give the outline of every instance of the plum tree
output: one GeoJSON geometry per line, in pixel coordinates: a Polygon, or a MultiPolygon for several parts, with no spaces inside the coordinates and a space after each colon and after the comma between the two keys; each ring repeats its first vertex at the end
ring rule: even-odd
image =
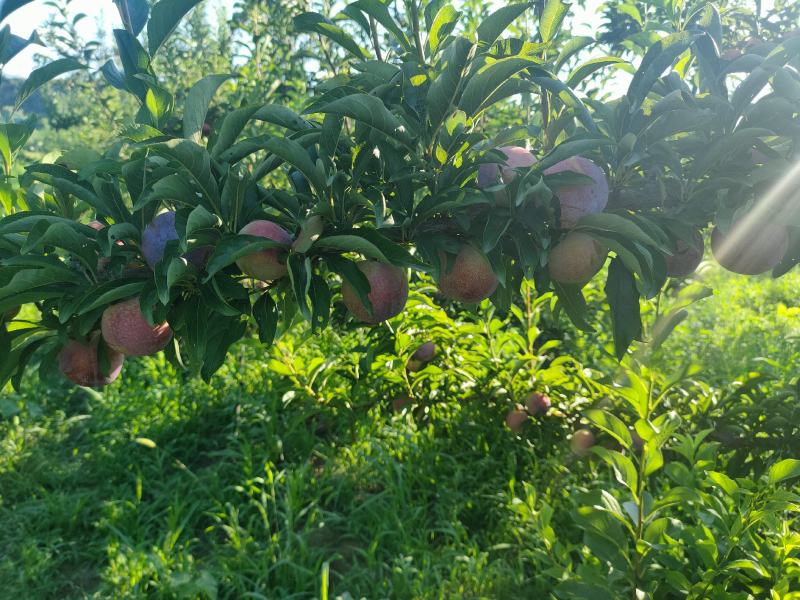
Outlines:
{"type": "Polygon", "coordinates": [[[524,410],[520,408],[517,408],[508,412],[505,419],[506,424],[513,432],[518,433],[522,431],[524,426],[528,419],[528,413],[524,410]]]}
{"type": "MultiPolygon", "coordinates": [[[[249,276],[261,281],[272,281],[284,277],[287,273],[286,263],[280,261],[279,248],[270,248],[249,254],[236,261],[242,272],[249,276]]],[[[274,222],[266,220],[257,220],[249,223],[240,230],[239,234],[261,237],[271,240],[283,245],[289,246],[293,241],[292,235],[274,222]]]]}
{"type": "Polygon", "coordinates": [[[551,401],[548,395],[538,392],[533,392],[526,398],[526,407],[529,414],[535,416],[541,416],[547,413],[551,406],[551,401]]]}
{"type": "Polygon", "coordinates": [[[426,342],[419,347],[418,347],[409,360],[406,367],[409,372],[417,372],[426,366],[434,357],[436,353],[436,345],[432,342],[426,342]]]}
{"type": "Polygon", "coordinates": [[[102,335],[109,347],[128,356],[145,356],[155,354],[164,348],[171,341],[173,333],[167,322],[154,325],[149,324],[141,311],[139,298],[133,298],[110,306],[102,313],[101,324],[102,335]]]}
{"type": "MultiPolygon", "coordinates": [[[[298,34],[330,43],[330,59],[344,61],[335,78],[321,77],[325,97],[301,91],[285,105],[228,95],[212,103],[215,76],[186,91],[179,80],[158,75],[157,39],[139,49],[130,22],[117,40],[118,59],[136,48],[137,60],[117,60],[123,72],[113,79],[144,108],[128,116],[132,126],[107,147],[79,147],[52,161],[6,169],[9,201],[0,206],[0,297],[3,311],[26,302],[39,306],[39,326],[13,331],[13,352],[0,352],[0,383],[20,381],[30,357],[24,349],[44,354],[51,346],[32,339],[42,330],[91,331],[97,314],[119,299],[141,294],[144,314],[168,314],[180,351],[166,353],[169,360],[209,379],[234,343],[256,330],[265,344],[301,316],[318,329],[329,325],[340,275],[344,280],[342,295],[356,317],[371,324],[401,311],[409,281],[386,265],[361,267],[376,272],[371,290],[350,261],[354,253],[435,275],[441,293],[436,298],[474,303],[489,298],[503,314],[525,302],[524,288],[532,283],[540,296],[551,290],[573,324],[583,328],[590,306],[570,284],[587,283],[603,266],[608,246],[618,254],[606,291],[617,359],[622,360],[642,326],[640,303],[664,288],[664,260],[674,276],[690,271],[697,256],[678,244],[668,220],[679,214],[688,227],[706,229],[711,205],[723,201],[725,211],[740,211],[796,158],[789,123],[799,108],[793,75],[800,44],[774,42],[774,30],[740,66],[705,60],[699,35],[713,16],[679,18],[666,40],[652,36],[628,58],[640,64],[623,98],[602,88],[607,76],[593,77],[596,68],[613,66],[617,59],[592,61],[583,45],[562,53],[570,39],[550,10],[537,11],[555,27],[533,64],[520,53],[518,32],[508,26],[536,3],[522,3],[488,17],[477,32],[473,20],[418,19],[418,3],[397,3],[377,20],[388,36],[367,32],[375,48],[360,50],[361,36],[349,39],[366,21],[361,8],[335,17],[351,23],[331,31],[323,14],[309,13],[292,20],[298,34]],[[197,249],[197,240],[215,245],[213,264],[200,276],[191,270],[141,267],[165,264],[174,246],[189,261],[205,262],[209,249],[197,249]],[[82,224],[92,219],[94,228],[113,227],[124,240],[123,247],[112,246],[114,259],[102,274],[82,267],[107,264],[108,239],[82,224]],[[748,70],[769,56],[770,77],[727,77],[748,70]],[[508,202],[509,190],[526,192],[524,207],[508,202]],[[672,55],[685,57],[680,70],[670,69],[672,55]],[[718,108],[719,118],[708,119],[708,105],[718,108]],[[671,243],[676,256],[662,257],[671,243]]],[[[754,268],[740,242],[737,256],[717,258],[736,271],[753,272],[774,265],[777,255],[754,268]]],[[[784,265],[793,266],[800,252],[793,243],[784,265]]],[[[794,234],[796,218],[775,218],[794,234]]],[[[783,250],[783,229],[771,242],[783,250]]],[[[33,83],[41,85],[45,74],[37,70],[33,83]]],[[[410,371],[425,364],[413,356],[410,371]]]]}
{"type": "Polygon", "coordinates": [[[757,275],[770,270],[776,266],[787,252],[789,245],[788,231],[784,225],[774,223],[744,224],[740,225],[741,221],[732,226],[729,232],[723,232],[716,226],[712,232],[711,237],[711,247],[713,256],[722,267],[732,272],[747,275],[757,275]]]}
{"type": "Polygon", "coordinates": [[[675,278],[686,277],[694,273],[701,262],[703,257],[704,243],[702,235],[699,231],[695,231],[692,237],[692,241],[688,243],[681,238],[676,241],[673,254],[665,257],[667,268],[667,276],[675,278]]]}
{"type": "MultiPolygon", "coordinates": [[[[517,175],[516,169],[530,167],[537,162],[535,156],[527,150],[518,146],[505,146],[497,149],[506,156],[505,164],[491,163],[482,164],[479,168],[477,178],[478,185],[482,190],[501,184],[510,184],[517,175]]],[[[497,190],[494,196],[498,203],[505,204],[508,200],[508,194],[506,190],[497,190]]]]}
{"type": "Polygon", "coordinates": [[[95,388],[100,388],[113,382],[120,374],[125,356],[120,352],[109,347],[105,347],[105,353],[108,363],[108,368],[106,372],[101,369],[99,351],[102,338],[100,331],[94,331],[87,340],[69,340],[61,349],[57,358],[60,371],[64,374],[67,379],[80,386],[95,388]]]}
{"type": "Polygon", "coordinates": [[[581,156],[574,156],[545,169],[544,174],[550,175],[567,171],[576,172],[592,178],[595,183],[583,185],[568,185],[555,189],[554,193],[559,201],[561,213],[560,218],[561,227],[567,229],[574,227],[580,218],[586,215],[602,212],[607,204],[609,196],[609,187],[605,172],[592,161],[581,156]]]}
{"type": "Polygon", "coordinates": [[[372,311],[363,303],[355,288],[349,281],[345,280],[342,285],[342,296],[345,305],[353,316],[359,321],[367,324],[374,325],[391,318],[401,313],[405,306],[409,293],[408,276],[404,269],[388,264],[372,260],[367,260],[357,263],[358,268],[368,281],[370,286],[368,298],[372,306],[372,311]]]}
{"type": "Polygon", "coordinates": [[[591,280],[600,270],[605,262],[608,252],[606,248],[591,236],[585,233],[577,231],[571,231],[551,250],[549,258],[549,272],[552,279],[560,283],[575,284],[584,284],[591,280]]]}
{"type": "Polygon", "coordinates": [[[446,297],[452,300],[469,303],[481,301],[491,296],[497,288],[499,281],[493,271],[490,263],[485,255],[471,244],[465,244],[460,249],[449,269],[446,255],[440,251],[440,271],[437,284],[440,292],[446,297]]]}

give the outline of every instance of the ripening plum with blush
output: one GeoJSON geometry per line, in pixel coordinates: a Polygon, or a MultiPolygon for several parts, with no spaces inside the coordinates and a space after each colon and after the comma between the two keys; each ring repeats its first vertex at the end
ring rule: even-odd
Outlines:
{"type": "Polygon", "coordinates": [[[567,284],[584,284],[588,282],[598,273],[605,263],[609,251],[589,234],[572,230],[558,244],[551,249],[549,257],[549,274],[554,281],[567,284]]]}
{"type": "Polygon", "coordinates": [[[108,347],[104,350],[108,363],[108,372],[103,372],[100,363],[99,347],[102,340],[100,331],[95,331],[88,340],[69,340],[60,351],[57,358],[60,371],[64,374],[67,379],[80,386],[95,388],[101,388],[115,381],[121,372],[124,359],[124,354],[108,347]]]}
{"type": "MultiPolygon", "coordinates": [[[[534,155],[526,149],[516,146],[505,146],[497,149],[506,156],[505,163],[489,163],[481,164],[478,171],[477,183],[479,188],[486,189],[501,184],[510,184],[517,175],[516,169],[531,167],[538,161],[534,155]]],[[[497,190],[494,197],[498,203],[504,204],[509,200],[507,190],[497,190]]]]}
{"type": "Polygon", "coordinates": [[[591,449],[595,442],[595,435],[588,429],[584,428],[575,431],[572,436],[570,443],[571,450],[576,455],[580,457],[586,457],[590,453],[591,449]]]}
{"type": "MultiPolygon", "coordinates": [[[[260,281],[273,281],[284,277],[287,273],[287,266],[280,258],[280,250],[275,247],[255,252],[238,259],[236,263],[243,273],[260,281]]],[[[240,230],[238,234],[261,237],[271,240],[288,247],[294,242],[292,235],[276,223],[266,220],[257,220],[249,223],[240,230]]]]}
{"type": "Polygon", "coordinates": [[[580,185],[568,185],[554,189],[553,191],[559,202],[561,215],[560,222],[562,228],[567,229],[574,227],[582,216],[602,212],[606,207],[609,196],[609,187],[607,178],[603,169],[590,160],[581,156],[573,156],[544,170],[545,176],[567,171],[570,171],[585,175],[591,178],[594,182],[590,184],[580,185]]]}
{"type": "Polygon", "coordinates": [[[128,356],[146,356],[154,354],[165,348],[172,338],[173,333],[167,322],[153,325],[147,322],[140,308],[140,302],[138,298],[133,298],[110,306],[102,313],[101,326],[102,335],[109,347],[128,356]]]}
{"type": "Polygon", "coordinates": [[[668,277],[677,278],[687,277],[694,273],[702,261],[704,249],[704,243],[702,235],[699,231],[695,231],[692,237],[692,241],[688,243],[681,238],[676,241],[673,254],[665,256],[668,277]]]}
{"type": "Polygon", "coordinates": [[[404,309],[408,296],[409,289],[407,272],[403,269],[389,264],[371,260],[367,260],[357,263],[357,267],[366,278],[370,286],[370,290],[367,296],[372,306],[372,313],[362,301],[355,288],[350,282],[345,280],[342,285],[342,294],[344,303],[352,315],[360,322],[372,325],[382,322],[400,314],[404,309]]]}
{"type": "Polygon", "coordinates": [[[516,433],[520,433],[523,429],[528,419],[528,414],[525,410],[519,409],[515,409],[508,412],[505,419],[506,424],[510,430],[516,433]]]}
{"type": "Polygon", "coordinates": [[[548,395],[538,392],[533,392],[526,398],[526,407],[529,414],[533,416],[543,416],[548,412],[551,406],[551,401],[548,395]]]}
{"type": "Polygon", "coordinates": [[[739,221],[731,227],[731,231],[723,232],[716,226],[712,232],[711,239],[711,246],[712,254],[719,264],[727,270],[738,274],[749,275],[757,275],[773,269],[781,260],[788,250],[789,244],[788,232],[785,226],[779,224],[766,222],[754,223],[739,221]]]}
{"type": "Polygon", "coordinates": [[[413,372],[419,371],[423,368],[435,357],[436,351],[436,347],[434,343],[430,342],[426,342],[416,349],[409,360],[406,367],[408,371],[413,372]]]}
{"type": "Polygon", "coordinates": [[[488,259],[480,250],[469,244],[464,244],[450,265],[444,252],[439,252],[440,264],[440,272],[437,284],[440,292],[449,299],[461,302],[470,303],[479,302],[491,296],[495,291],[499,282],[488,259]]]}

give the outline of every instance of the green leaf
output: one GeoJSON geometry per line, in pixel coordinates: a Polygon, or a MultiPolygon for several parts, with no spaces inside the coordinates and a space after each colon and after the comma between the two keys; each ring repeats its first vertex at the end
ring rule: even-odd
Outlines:
{"type": "Polygon", "coordinates": [[[321,14],[314,12],[306,12],[294,17],[293,21],[295,29],[300,32],[315,33],[328,38],[349,52],[358,59],[363,59],[368,57],[369,55],[364,49],[360,47],[350,35],[321,14]]]}
{"type": "Polygon", "coordinates": [[[253,307],[253,316],[257,324],[259,339],[262,344],[269,345],[273,343],[277,329],[279,314],[276,303],[268,292],[266,292],[259,297],[253,307]]]}
{"type": "Polygon", "coordinates": [[[4,45],[0,41],[0,65],[6,64],[16,56],[23,50],[32,44],[43,45],[36,31],[33,31],[27,39],[10,33],[9,26],[3,28],[7,35],[7,41],[4,45]]]}
{"type": "Polygon", "coordinates": [[[661,250],[668,250],[660,243],[647,233],[632,220],[623,216],[611,213],[595,213],[581,218],[576,228],[577,229],[603,234],[616,234],[627,240],[632,241],[661,250]]]}
{"type": "Polygon", "coordinates": [[[128,0],[126,2],[130,28],[135,36],[138,36],[144,28],[147,22],[149,15],[149,5],[147,0],[128,0]]]}
{"type": "Polygon", "coordinates": [[[571,5],[560,0],[548,0],[540,16],[539,31],[543,42],[548,43],[557,36],[561,28],[562,23],[568,12],[571,5]]]}
{"type": "Polygon", "coordinates": [[[632,438],[630,432],[624,423],[617,417],[609,412],[597,409],[590,409],[583,414],[586,418],[599,428],[616,438],[625,449],[630,449],[633,444],[632,438]]]}
{"type": "Polygon", "coordinates": [[[431,55],[435,55],[438,50],[441,43],[451,32],[455,26],[461,13],[456,10],[452,5],[446,4],[439,9],[433,21],[429,31],[428,39],[428,43],[431,55]]]}
{"type": "Polygon", "coordinates": [[[193,209],[187,218],[185,229],[185,238],[190,239],[197,231],[209,229],[215,229],[221,225],[221,221],[218,215],[211,213],[201,205],[193,209]]]}
{"type": "Polygon", "coordinates": [[[319,238],[312,246],[312,249],[325,250],[332,250],[340,252],[352,252],[386,263],[390,262],[375,244],[362,237],[354,235],[333,235],[319,238]]]}
{"type": "MultiPolygon", "coordinates": [[[[65,268],[44,267],[46,268],[29,269],[16,272],[4,286],[0,287],[0,313],[16,308],[22,304],[63,296],[67,288],[67,285],[80,284],[82,279],[75,273],[65,268]]],[[[4,268],[11,265],[10,261],[5,261],[4,268]]],[[[87,283],[84,278],[83,283],[87,283]]]]}
{"type": "Polygon", "coordinates": [[[737,115],[742,113],[763,88],[775,72],[800,52],[800,38],[789,38],[773,49],[765,59],[738,85],[731,98],[731,103],[737,111],[737,115]]]}
{"type": "Polygon", "coordinates": [[[316,331],[322,329],[327,326],[329,320],[331,300],[332,296],[329,288],[324,278],[317,274],[313,274],[311,278],[311,283],[308,295],[311,303],[311,320],[312,330],[316,331]]]}
{"type": "Polygon", "coordinates": [[[110,281],[92,289],[81,298],[75,309],[74,314],[80,315],[89,313],[96,309],[113,303],[122,300],[138,296],[147,286],[147,282],[143,281],[131,281],[125,284],[123,279],[115,281],[110,281]]]}
{"type": "MultiPolygon", "coordinates": [[[[146,80],[155,81],[155,75],[152,69],[150,57],[136,38],[124,29],[114,29],[114,35],[124,72],[124,86],[139,98],[143,102],[149,88],[139,76],[146,76],[146,80]]],[[[112,74],[112,81],[117,76],[110,67],[105,74],[112,74]]]]}
{"type": "Polygon", "coordinates": [[[470,77],[465,87],[459,102],[459,108],[471,117],[475,116],[484,104],[485,99],[504,83],[521,71],[530,67],[540,65],[541,61],[532,57],[512,56],[489,62],[470,77]]]}
{"type": "Polygon", "coordinates": [[[650,343],[650,350],[653,352],[660,348],[677,326],[689,316],[689,312],[685,309],[680,309],[672,311],[667,314],[660,317],[653,327],[652,339],[650,343]]]}
{"type": "Polygon", "coordinates": [[[390,263],[397,266],[408,267],[423,271],[427,270],[427,266],[410,253],[406,248],[390,240],[382,233],[380,229],[363,228],[353,229],[346,233],[364,238],[375,246],[390,263]]]}
{"type": "Polygon", "coordinates": [[[174,142],[153,146],[152,151],[168,159],[168,166],[173,169],[184,181],[189,183],[194,193],[186,197],[184,195],[174,196],[173,199],[180,200],[192,206],[197,205],[197,192],[202,198],[211,212],[218,213],[220,204],[219,190],[211,166],[211,158],[205,149],[189,140],[181,140],[174,142]]]}
{"type": "Polygon", "coordinates": [[[399,42],[407,52],[414,52],[414,47],[408,38],[392,17],[390,13],[387,5],[380,0],[358,0],[348,6],[362,11],[373,18],[392,34],[395,39],[399,42]]]}
{"type": "Polygon", "coordinates": [[[0,4],[0,21],[4,20],[7,17],[12,13],[18,9],[32,2],[32,0],[6,0],[0,4]]]}
{"type": "Polygon", "coordinates": [[[199,143],[210,103],[219,87],[227,80],[236,76],[231,74],[214,74],[205,77],[194,84],[189,91],[184,104],[183,131],[184,137],[199,143]]]}
{"type": "Polygon", "coordinates": [[[587,305],[580,286],[553,282],[553,286],[558,300],[557,307],[562,308],[573,324],[582,331],[591,332],[595,329],[590,325],[586,319],[588,311],[587,305]]]}
{"type": "Polygon", "coordinates": [[[147,34],[149,51],[151,56],[155,56],[161,46],[178,25],[182,18],[195,6],[202,0],[161,0],[152,7],[151,17],[147,25],[147,34]]]}
{"type": "Polygon", "coordinates": [[[63,74],[77,70],[86,69],[86,66],[74,59],[70,58],[62,58],[54,61],[34,70],[20,87],[15,102],[14,111],[18,110],[25,101],[37,90],[42,86],[53,79],[63,74]]]}
{"type": "Polygon", "coordinates": [[[654,443],[649,443],[645,445],[642,457],[643,465],[643,474],[645,477],[654,473],[663,467],[665,465],[662,450],[654,443]]]}
{"type": "Polygon", "coordinates": [[[551,77],[534,77],[530,79],[538,85],[556,95],[559,100],[573,111],[575,116],[589,132],[596,133],[597,128],[591,115],[583,102],[577,97],[572,89],[563,82],[558,79],[551,77]]]}
{"type": "Polygon", "coordinates": [[[450,112],[456,102],[462,79],[474,46],[470,41],[462,37],[458,37],[447,46],[440,60],[442,66],[440,74],[431,84],[426,97],[426,102],[431,128],[435,130],[450,112]]]}
{"type": "Polygon", "coordinates": [[[293,131],[303,131],[312,128],[312,125],[305,119],[289,108],[281,105],[273,104],[265,104],[256,111],[252,118],[258,120],[268,122],[293,131]]]}
{"type": "Polygon", "coordinates": [[[702,34],[695,32],[684,31],[671,34],[663,38],[649,48],[633,77],[627,92],[630,103],[629,113],[635,113],[649,93],[652,87],[658,79],[692,43],[694,39],[702,34]]]}
{"type": "Polygon", "coordinates": [[[487,17],[482,20],[476,31],[480,47],[483,49],[490,47],[515,20],[519,17],[527,10],[534,5],[529,2],[522,2],[507,5],[502,7],[487,17]]]}
{"type": "Polygon", "coordinates": [[[774,464],[769,468],[768,475],[768,480],[772,485],[788,479],[800,476],[800,460],[794,459],[784,459],[774,464]]]}
{"type": "Polygon", "coordinates": [[[611,311],[614,337],[615,351],[618,360],[622,360],[630,344],[641,336],[642,326],[640,311],[639,294],[634,276],[627,270],[619,258],[614,258],[609,266],[607,283],[605,289],[611,311]]]}
{"type": "Polygon", "coordinates": [[[634,4],[629,4],[621,2],[613,6],[618,12],[626,15],[632,18],[635,22],[641,26],[643,25],[643,20],[639,10],[634,4]]]}
{"type": "Polygon", "coordinates": [[[302,315],[305,319],[310,321],[312,317],[311,311],[308,303],[312,272],[310,258],[304,256],[299,254],[290,254],[287,260],[288,273],[295,299],[302,315]]]}
{"type": "Polygon", "coordinates": [[[598,70],[609,65],[614,65],[627,64],[626,61],[618,57],[610,56],[605,56],[591,59],[584,62],[577,66],[570,74],[566,83],[570,88],[574,88],[587,77],[598,70]]]}
{"type": "Polygon", "coordinates": [[[556,72],[571,58],[583,49],[596,41],[594,38],[586,36],[577,36],[575,37],[571,37],[564,42],[554,64],[554,67],[556,72]]]}
{"type": "Polygon", "coordinates": [[[356,93],[330,102],[316,109],[317,113],[334,114],[352,118],[369,126],[410,148],[414,148],[414,143],[397,117],[389,111],[381,100],[377,97],[361,93],[356,93]]]}
{"type": "Polygon", "coordinates": [[[738,484],[725,473],[714,471],[708,471],[708,477],[713,483],[724,491],[729,496],[733,495],[739,488],[738,484]]]}
{"type": "Polygon", "coordinates": [[[613,450],[609,450],[601,446],[594,446],[591,450],[613,468],[616,477],[618,481],[627,487],[633,492],[636,493],[638,482],[638,473],[631,459],[619,452],[613,450]]]}
{"type": "Polygon", "coordinates": [[[280,138],[274,137],[264,142],[263,147],[277,156],[289,164],[297,168],[309,181],[319,196],[324,198],[325,192],[325,176],[317,167],[311,159],[305,148],[299,143],[288,138],[280,138]]]}

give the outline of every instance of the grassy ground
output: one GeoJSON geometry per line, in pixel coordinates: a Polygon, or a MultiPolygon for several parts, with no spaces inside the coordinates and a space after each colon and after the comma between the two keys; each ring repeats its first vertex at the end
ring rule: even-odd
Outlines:
{"type": "MultiPolygon", "coordinates": [[[[422,419],[394,412],[380,391],[361,390],[361,399],[340,397],[347,389],[340,380],[330,382],[332,391],[324,402],[314,401],[293,379],[276,374],[276,366],[263,351],[248,346],[209,385],[185,378],[158,358],[127,362],[123,381],[101,395],[74,388],[28,384],[21,395],[5,394],[0,402],[0,598],[222,597],[231,598],[494,598],[537,597],[547,591],[542,574],[533,571],[539,557],[550,550],[554,534],[581,537],[569,527],[569,514],[544,515],[534,508],[542,496],[552,503],[583,490],[581,476],[588,467],[572,458],[565,441],[538,429],[519,438],[501,425],[505,409],[498,403],[454,394],[428,408],[422,419]]],[[[688,358],[700,363],[712,380],[721,384],[760,364],[787,374],[796,359],[797,322],[793,294],[800,280],[795,274],[777,282],[725,277],[713,272],[707,277],[718,293],[695,307],[664,350],[671,368],[688,358]]],[[[332,351],[325,340],[303,354],[309,362],[332,351]]]]}

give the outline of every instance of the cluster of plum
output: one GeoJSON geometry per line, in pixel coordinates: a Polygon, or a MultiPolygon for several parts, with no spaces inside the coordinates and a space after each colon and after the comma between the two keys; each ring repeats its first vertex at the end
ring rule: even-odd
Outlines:
{"type": "MultiPolygon", "coordinates": [[[[124,356],[142,356],[157,353],[172,340],[172,331],[167,323],[150,324],[141,311],[138,297],[109,306],[102,315],[100,328],[83,341],[70,340],[59,353],[59,366],[68,379],[82,386],[101,387],[115,380],[121,369],[124,356]]],[[[560,204],[560,225],[565,234],[550,250],[548,264],[550,279],[563,284],[586,284],[601,270],[608,256],[608,249],[589,234],[576,227],[583,216],[604,211],[609,200],[609,184],[603,169],[586,157],[574,156],[545,169],[545,175],[564,172],[578,173],[592,179],[591,183],[566,185],[553,191],[560,204]]],[[[785,254],[789,243],[786,228],[780,224],[751,223],[746,234],[736,233],[736,225],[726,234],[715,228],[711,236],[711,252],[722,266],[736,273],[757,274],[773,268],[785,254]]],[[[373,326],[402,313],[409,291],[408,275],[403,268],[373,260],[364,260],[356,264],[370,285],[368,296],[371,307],[367,306],[351,283],[344,280],[341,291],[344,304],[356,320],[373,326]]],[[[442,296],[453,301],[475,303],[490,297],[498,287],[498,280],[486,255],[475,245],[464,243],[452,257],[440,251],[437,287],[442,296]]],[[[282,259],[284,250],[297,243],[291,233],[270,220],[256,220],[244,226],[239,233],[275,241],[281,247],[256,251],[239,259],[236,264],[243,274],[261,282],[272,282],[287,276],[287,266],[282,259]]],[[[505,163],[480,165],[477,186],[494,196],[498,204],[508,203],[508,186],[522,169],[532,167],[538,161],[529,150],[515,146],[499,148],[505,156],[505,163]]],[[[178,239],[174,211],[158,214],[143,232],[141,248],[143,259],[152,269],[162,260],[168,243],[178,239]]],[[[672,254],[665,256],[669,277],[686,277],[695,271],[703,257],[704,243],[701,231],[697,230],[692,241],[678,240],[672,254]]],[[[199,269],[205,265],[213,249],[204,247],[187,253],[184,258],[199,269]]],[[[528,415],[542,413],[528,406],[528,411],[516,410],[509,414],[508,424],[513,430],[521,427],[528,415]]],[[[420,351],[430,352],[430,358],[414,357],[408,365],[409,370],[421,369],[432,357],[436,349],[432,347],[420,351]]],[[[96,221],[89,225],[101,230],[105,225],[96,221]]]]}

